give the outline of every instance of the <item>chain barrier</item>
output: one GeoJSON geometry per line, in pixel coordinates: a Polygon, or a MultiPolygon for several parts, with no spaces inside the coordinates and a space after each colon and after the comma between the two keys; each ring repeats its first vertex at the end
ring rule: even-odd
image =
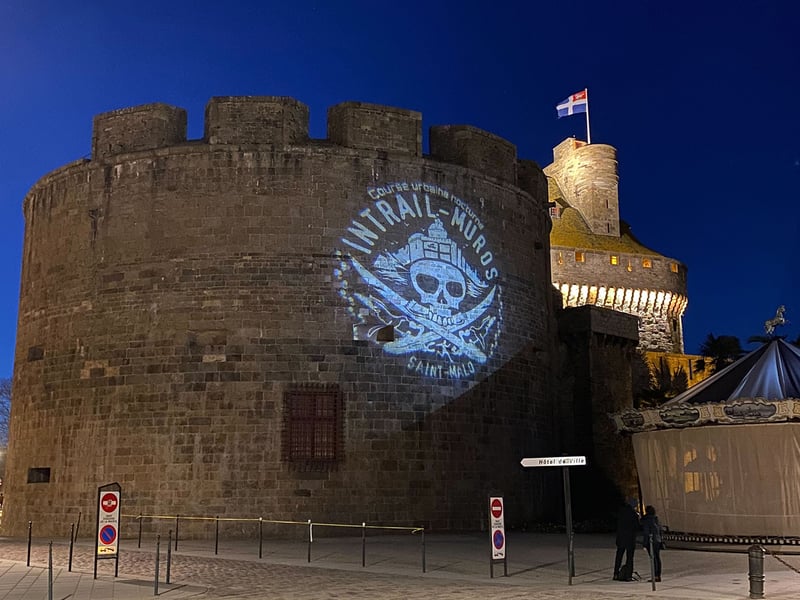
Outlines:
{"type": "MultiPolygon", "coordinates": [[[[307,525],[309,521],[274,520],[264,519],[257,517],[253,518],[221,517],[208,516],[168,515],[126,514],[122,514],[121,517],[139,520],[147,519],[162,520],[175,520],[177,516],[182,521],[186,520],[205,521],[230,521],[251,522],[267,524],[300,525],[307,525]]],[[[408,531],[412,534],[416,534],[423,531],[425,527],[399,526],[390,526],[357,524],[323,523],[313,522],[314,526],[383,530],[408,531]]]]}
{"type": "Polygon", "coordinates": [[[770,555],[785,566],[799,575],[800,575],[800,569],[790,564],[773,552],[768,548],[766,546],[762,546],[766,553],[770,555]]]}

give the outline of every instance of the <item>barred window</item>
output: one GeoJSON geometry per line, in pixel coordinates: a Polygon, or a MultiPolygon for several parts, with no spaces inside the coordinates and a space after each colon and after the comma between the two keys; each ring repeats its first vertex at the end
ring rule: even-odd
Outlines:
{"type": "Polygon", "coordinates": [[[323,387],[305,387],[288,390],[284,397],[284,461],[311,464],[329,464],[341,459],[342,416],[341,395],[337,385],[323,387]]]}

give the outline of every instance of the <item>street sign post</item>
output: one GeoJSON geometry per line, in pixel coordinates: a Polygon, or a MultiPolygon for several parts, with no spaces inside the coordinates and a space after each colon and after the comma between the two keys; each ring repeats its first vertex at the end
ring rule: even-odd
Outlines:
{"type": "Polygon", "coordinates": [[[561,456],[559,457],[547,457],[525,458],[521,459],[521,465],[526,468],[531,467],[544,467],[561,466],[563,475],[563,487],[564,493],[567,542],[568,583],[572,586],[572,579],[575,575],[574,554],[574,536],[572,520],[571,499],[569,466],[586,466],[586,456],[561,456]]]}
{"type": "Polygon", "coordinates": [[[96,546],[94,561],[94,578],[97,579],[97,561],[104,559],[115,559],[115,571],[114,576],[118,577],[120,507],[121,497],[121,487],[117,482],[98,487],[97,513],[95,538],[96,546]]]}
{"type": "Polygon", "coordinates": [[[504,527],[504,505],[503,498],[499,496],[491,496],[489,499],[489,514],[491,537],[490,572],[490,577],[494,578],[494,566],[495,562],[503,561],[504,566],[504,576],[507,576],[506,541],[504,527]]]}

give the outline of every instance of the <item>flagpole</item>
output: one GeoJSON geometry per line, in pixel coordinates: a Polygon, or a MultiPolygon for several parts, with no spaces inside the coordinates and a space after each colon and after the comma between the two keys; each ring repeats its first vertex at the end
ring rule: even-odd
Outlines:
{"type": "Polygon", "coordinates": [[[588,88],[585,88],[586,102],[586,117],[587,139],[587,144],[591,144],[590,124],[589,117],[589,111],[588,92],[588,88]]]}

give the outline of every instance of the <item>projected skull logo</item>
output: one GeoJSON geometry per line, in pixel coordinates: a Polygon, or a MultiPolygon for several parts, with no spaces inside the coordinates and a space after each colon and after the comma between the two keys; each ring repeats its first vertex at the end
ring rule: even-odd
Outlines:
{"type": "Polygon", "coordinates": [[[477,372],[476,365],[484,365],[497,347],[502,320],[500,289],[495,282],[499,274],[493,253],[489,250],[483,223],[465,202],[445,189],[422,183],[397,183],[367,190],[375,205],[361,211],[342,241],[352,250],[344,256],[336,272],[341,294],[347,300],[356,324],[354,331],[363,331],[365,339],[376,340],[379,331],[391,328],[390,339],[382,344],[386,353],[409,356],[407,368],[428,377],[464,378],[477,372]]]}

